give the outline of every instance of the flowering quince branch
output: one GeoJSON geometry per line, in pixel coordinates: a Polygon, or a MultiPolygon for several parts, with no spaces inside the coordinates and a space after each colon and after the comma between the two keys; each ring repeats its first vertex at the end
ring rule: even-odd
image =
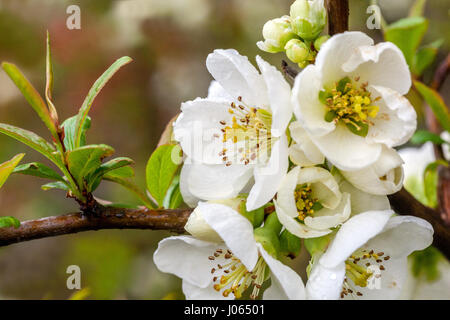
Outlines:
{"type": "Polygon", "coordinates": [[[180,113],[170,121],[146,167],[147,193],[142,192],[129,178],[134,174],[129,157],[102,162],[115,151],[107,145],[86,145],[86,132],[90,125],[88,113],[97,94],[117,70],[132,59],[120,58],[96,81],[77,115],[60,124],[51,94],[52,82],[51,54],[48,41],[46,104],[15,66],[3,63],[4,68],[52,133],[53,144],[24,129],[0,124],[0,132],[17,139],[47,156],[63,172],[62,176],[40,163],[20,165],[21,154],[0,166],[0,187],[12,172],[56,180],[43,188],[61,188],[79,203],[82,212],[18,223],[11,217],[0,222],[14,227],[0,229],[0,245],[82,231],[118,228],[165,230],[190,234],[163,238],[154,254],[154,262],[161,272],[171,273],[181,278],[186,299],[232,299],[236,298],[295,299],[397,298],[405,281],[408,257],[412,252],[425,249],[434,242],[450,258],[450,233],[437,211],[421,204],[403,188],[403,160],[394,148],[407,142],[416,130],[416,112],[405,96],[412,84],[408,62],[400,48],[390,41],[377,44],[363,32],[348,32],[348,1],[326,1],[326,8],[323,0],[295,0],[289,14],[269,21],[263,27],[264,40],[257,43],[260,49],[270,53],[283,52],[303,70],[299,74],[283,61],[282,70],[293,82],[292,88],[280,72],[260,57],[256,57],[257,68],[234,49],[217,49],[207,57],[206,66],[213,77],[207,97],[183,102],[180,113]],[[115,182],[134,192],[145,207],[126,209],[95,198],[92,194],[102,180],[115,182]],[[311,256],[306,285],[296,272],[283,263],[287,257],[296,258],[303,244],[311,256]],[[322,35],[328,12],[329,35],[322,35]],[[178,209],[184,201],[191,209],[178,209]]]}

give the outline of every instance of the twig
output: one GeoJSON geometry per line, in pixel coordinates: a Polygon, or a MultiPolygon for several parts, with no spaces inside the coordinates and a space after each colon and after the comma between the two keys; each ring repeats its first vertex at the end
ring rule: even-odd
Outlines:
{"type": "Polygon", "coordinates": [[[346,32],[349,28],[348,22],[349,12],[349,5],[348,0],[327,0],[326,2],[328,18],[328,22],[329,34],[332,35],[339,33],[346,32]]]}

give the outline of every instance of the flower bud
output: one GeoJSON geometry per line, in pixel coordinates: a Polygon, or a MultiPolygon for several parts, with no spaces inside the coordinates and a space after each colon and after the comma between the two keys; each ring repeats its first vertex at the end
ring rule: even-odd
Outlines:
{"type": "Polygon", "coordinates": [[[267,52],[273,53],[280,52],[284,51],[284,47],[289,40],[295,38],[296,34],[292,31],[290,17],[288,16],[283,16],[283,17],[271,20],[265,23],[263,30],[263,36],[266,41],[259,41],[257,44],[260,49],[267,52]]]}
{"type": "Polygon", "coordinates": [[[325,35],[317,38],[314,42],[314,48],[318,51],[319,51],[321,47],[330,37],[329,35],[325,35]]]}
{"type": "Polygon", "coordinates": [[[298,39],[292,39],[286,44],[285,48],[287,57],[293,62],[299,64],[308,63],[307,61],[310,55],[310,50],[306,44],[302,41],[298,39]]]}
{"type": "Polygon", "coordinates": [[[297,35],[306,40],[314,40],[322,31],[326,23],[326,10],[323,3],[323,0],[296,0],[292,5],[290,11],[292,29],[297,35]]]}

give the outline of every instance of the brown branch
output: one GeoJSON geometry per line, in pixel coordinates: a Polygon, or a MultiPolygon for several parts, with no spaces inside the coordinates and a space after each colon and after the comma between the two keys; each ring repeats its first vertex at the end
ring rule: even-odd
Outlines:
{"type": "Polygon", "coordinates": [[[327,0],[326,3],[328,18],[328,23],[329,33],[331,36],[335,34],[344,32],[349,29],[348,18],[349,20],[349,5],[348,0],[327,0]]]}
{"type": "Polygon", "coordinates": [[[126,209],[98,206],[95,213],[72,213],[59,216],[54,216],[36,220],[31,220],[22,222],[19,228],[0,228],[0,246],[5,246],[16,243],[37,239],[81,232],[84,231],[106,229],[138,229],[165,230],[180,233],[185,232],[184,227],[192,209],[163,210],[152,210],[144,208],[140,209],[126,209]]]}
{"type": "Polygon", "coordinates": [[[450,54],[448,54],[446,58],[438,67],[435,72],[431,86],[431,87],[437,91],[439,91],[450,71],[450,54]]]}
{"type": "Polygon", "coordinates": [[[433,245],[437,247],[450,260],[450,230],[442,221],[439,212],[422,204],[415,199],[409,192],[403,189],[393,195],[389,195],[389,199],[392,207],[398,214],[415,216],[423,219],[429,222],[434,227],[434,234],[433,245]]]}

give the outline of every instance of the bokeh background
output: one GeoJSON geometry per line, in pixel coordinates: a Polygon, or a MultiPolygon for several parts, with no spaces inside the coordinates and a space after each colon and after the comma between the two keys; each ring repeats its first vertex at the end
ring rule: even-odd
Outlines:
{"type": "MultiPolygon", "coordinates": [[[[114,60],[124,55],[132,57],[135,61],[122,69],[104,89],[95,102],[91,112],[92,127],[88,133],[88,143],[105,143],[114,147],[118,156],[129,156],[136,161],[136,181],[143,189],[145,185],[145,165],[168,121],[178,112],[181,102],[205,95],[211,78],[205,67],[206,55],[216,48],[234,48],[252,59],[257,53],[278,67],[284,56],[267,54],[258,50],[255,44],[261,37],[262,27],[265,21],[288,13],[292,0],[69,0],[0,0],[0,60],[16,63],[42,94],[45,86],[45,37],[47,29],[51,34],[55,80],[54,101],[62,120],[76,114],[92,83],[114,60]],[[68,30],[66,26],[67,7],[74,4],[81,8],[81,30],[68,30]]],[[[82,277],[82,287],[89,288],[88,299],[172,299],[183,298],[180,281],[175,277],[159,272],[152,263],[152,255],[160,239],[169,235],[165,232],[130,230],[111,230],[83,233],[33,241],[0,248],[0,298],[35,299],[68,299],[74,292],[66,288],[66,268],[70,265],[80,265],[82,277]]],[[[13,175],[0,192],[0,215],[10,215],[25,220],[77,211],[76,203],[58,191],[42,191],[39,186],[45,182],[35,178],[13,175]]],[[[47,138],[50,135],[4,72],[0,72],[0,121],[29,129],[47,138]]],[[[442,60],[450,46],[450,4],[448,0],[429,0],[426,10],[430,25],[424,44],[440,38],[445,40],[437,60],[442,60]]],[[[368,0],[351,0],[350,29],[367,32],[378,41],[382,39],[379,31],[366,29],[368,0]]],[[[47,161],[34,151],[3,135],[0,138],[0,163],[20,152],[27,152],[24,161],[47,161]]],[[[412,1],[408,0],[379,0],[385,19],[390,22],[406,16],[412,1]]],[[[96,196],[105,199],[136,204],[134,196],[118,186],[104,182],[96,192],[96,196]]],[[[443,90],[445,98],[448,102],[448,80],[443,90]]],[[[305,258],[291,263],[303,266],[305,258]]]]}

